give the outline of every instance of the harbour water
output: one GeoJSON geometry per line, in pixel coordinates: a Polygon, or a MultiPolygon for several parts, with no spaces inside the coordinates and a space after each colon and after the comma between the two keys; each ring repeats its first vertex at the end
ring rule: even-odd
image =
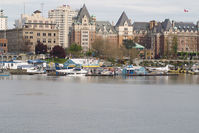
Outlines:
{"type": "Polygon", "coordinates": [[[199,76],[183,75],[176,77],[175,76],[169,77],[50,77],[39,75],[32,76],[20,76],[0,77],[0,133],[199,133],[199,103],[199,76]]]}

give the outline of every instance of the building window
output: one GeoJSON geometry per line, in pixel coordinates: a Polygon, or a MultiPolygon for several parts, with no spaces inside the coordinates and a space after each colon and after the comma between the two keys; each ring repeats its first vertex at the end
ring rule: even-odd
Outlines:
{"type": "Polygon", "coordinates": [[[51,36],[51,33],[48,33],[48,36],[51,36]]]}
{"type": "Polygon", "coordinates": [[[6,44],[4,44],[4,47],[6,47],[6,44]]]}
{"type": "Polygon", "coordinates": [[[46,36],[46,33],[43,33],[43,36],[46,36]]]}
{"type": "Polygon", "coordinates": [[[88,37],[88,35],[83,35],[83,37],[88,37]]]}
{"type": "Polygon", "coordinates": [[[28,39],[28,36],[25,36],[25,39],[28,39]]]}
{"type": "Polygon", "coordinates": [[[30,32],[30,34],[33,34],[33,32],[30,32]]]}
{"type": "Polygon", "coordinates": [[[37,33],[37,36],[40,36],[40,33],[37,33]]]}
{"type": "Polygon", "coordinates": [[[51,43],[51,39],[48,39],[48,43],[51,43]]]}
{"type": "Polygon", "coordinates": [[[43,42],[44,43],[46,43],[46,39],[44,37],[43,42]]]}
{"type": "Polygon", "coordinates": [[[33,36],[30,36],[30,39],[33,39],[33,36]]]}
{"type": "Polygon", "coordinates": [[[54,36],[56,36],[56,33],[54,33],[54,36]]]}

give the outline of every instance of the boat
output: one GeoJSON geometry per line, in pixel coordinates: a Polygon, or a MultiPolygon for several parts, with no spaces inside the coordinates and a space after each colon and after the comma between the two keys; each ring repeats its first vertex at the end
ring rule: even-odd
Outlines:
{"type": "Polygon", "coordinates": [[[132,76],[143,75],[147,75],[148,73],[146,69],[144,67],[138,66],[136,66],[130,65],[126,67],[122,70],[122,74],[126,76],[132,76]]]}
{"type": "Polygon", "coordinates": [[[63,75],[63,74],[67,76],[86,76],[86,75],[88,72],[87,71],[80,68],[73,68],[69,69],[64,69],[56,70],[58,76],[59,74],[62,75],[63,75]]]}
{"type": "Polygon", "coordinates": [[[32,67],[28,69],[27,68],[27,73],[30,74],[43,74],[47,72],[40,67],[32,67]]]}
{"type": "Polygon", "coordinates": [[[8,71],[1,69],[0,70],[0,76],[10,76],[10,73],[8,71]]]}

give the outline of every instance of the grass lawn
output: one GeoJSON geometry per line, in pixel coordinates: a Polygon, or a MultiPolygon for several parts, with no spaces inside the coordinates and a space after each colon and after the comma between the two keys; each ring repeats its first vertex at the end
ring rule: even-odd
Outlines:
{"type": "Polygon", "coordinates": [[[51,62],[62,64],[66,62],[67,60],[68,59],[58,58],[52,58],[48,59],[44,59],[46,60],[44,61],[51,62]]]}

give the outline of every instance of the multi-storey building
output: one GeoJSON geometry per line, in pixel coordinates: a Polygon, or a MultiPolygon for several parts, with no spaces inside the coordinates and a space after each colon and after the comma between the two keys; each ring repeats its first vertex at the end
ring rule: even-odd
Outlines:
{"type": "Polygon", "coordinates": [[[123,40],[128,39],[133,39],[133,27],[131,23],[130,18],[129,20],[125,12],[123,12],[115,26],[115,28],[118,33],[118,43],[120,47],[123,43],[123,40]]]}
{"type": "Polygon", "coordinates": [[[117,32],[114,27],[114,26],[109,23],[111,22],[105,21],[97,21],[96,24],[96,38],[102,38],[100,39],[108,40],[110,44],[117,46],[118,44],[118,36],[117,32]]]}
{"type": "Polygon", "coordinates": [[[7,30],[8,26],[7,28],[7,21],[8,17],[4,15],[4,11],[2,10],[0,10],[0,30],[7,30]]]}
{"type": "Polygon", "coordinates": [[[77,16],[77,13],[79,12],[71,10],[70,6],[63,5],[63,6],[58,7],[57,9],[51,10],[48,12],[48,17],[54,19],[56,23],[56,25],[59,30],[59,43],[62,47],[67,48],[69,45],[69,33],[72,27],[72,18],[77,16]]]}
{"type": "Polygon", "coordinates": [[[157,57],[167,56],[168,54],[172,52],[174,43],[173,42],[175,37],[177,41],[177,52],[181,52],[196,53],[198,50],[198,26],[193,23],[187,22],[178,22],[172,21],[172,22],[168,19],[167,19],[163,22],[150,22],[155,24],[151,27],[151,29],[150,35],[152,42],[151,40],[151,45],[155,54],[154,56],[157,57]]]}
{"type": "Polygon", "coordinates": [[[7,53],[8,49],[7,48],[7,39],[0,39],[0,55],[3,54],[7,53]]]}
{"type": "Polygon", "coordinates": [[[46,30],[52,29],[56,29],[56,25],[55,20],[50,18],[46,18],[41,15],[41,11],[37,10],[31,15],[23,14],[22,14],[20,19],[16,20],[15,23],[15,28],[19,28],[17,29],[24,28],[39,29],[48,29],[46,30]]]}
{"type": "Polygon", "coordinates": [[[151,47],[151,39],[148,35],[149,33],[150,23],[148,22],[134,22],[133,25],[133,40],[138,43],[144,46],[145,48],[150,49],[151,47]]]}
{"type": "Polygon", "coordinates": [[[75,43],[74,42],[82,46],[83,50],[86,51],[90,49],[91,48],[91,44],[94,42],[96,35],[96,22],[95,17],[91,16],[90,15],[85,5],[83,5],[83,6],[78,13],[77,17],[75,19],[72,27],[71,38],[71,43],[75,43]]]}
{"type": "Polygon", "coordinates": [[[35,51],[35,46],[37,45],[38,41],[43,43],[45,46],[46,44],[49,52],[54,46],[59,44],[58,39],[58,34],[59,36],[58,30],[56,27],[56,25],[52,19],[44,18],[41,16],[41,12],[37,10],[37,11],[34,12],[32,16],[24,15],[23,14],[21,20],[18,20],[15,29],[10,29],[5,32],[6,31],[1,31],[0,34],[0,38],[3,38],[5,35],[6,33],[6,37],[8,41],[8,52],[13,53],[30,52],[34,53],[35,51]]]}

